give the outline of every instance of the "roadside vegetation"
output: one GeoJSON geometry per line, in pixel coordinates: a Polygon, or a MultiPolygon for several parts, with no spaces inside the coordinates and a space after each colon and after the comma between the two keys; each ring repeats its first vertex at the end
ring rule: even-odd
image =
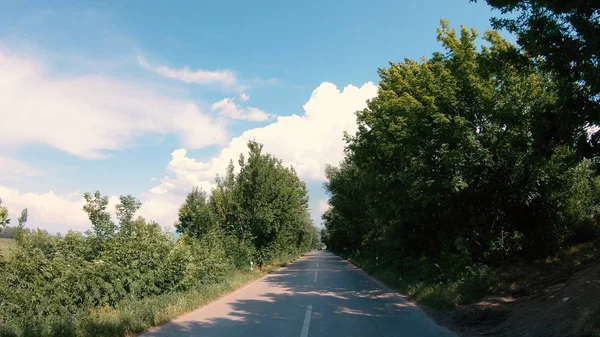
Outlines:
{"type": "MultiPolygon", "coordinates": [[[[224,294],[319,245],[319,236],[328,248],[416,300],[433,308],[452,308],[477,301],[488,294],[515,291],[515,275],[531,272],[538,263],[551,266],[573,255],[590,256],[586,262],[597,258],[597,241],[600,236],[600,6],[589,0],[486,0],[488,4],[509,16],[491,19],[495,30],[480,33],[463,26],[458,32],[443,19],[436,35],[443,49],[419,60],[404,59],[379,70],[379,91],[365,110],[356,112],[358,132],[344,135],[346,141],[345,158],[339,165],[326,168],[330,208],[323,215],[325,229],[318,234],[310,219],[306,186],[292,169],[284,167],[280,160],[262,152],[262,145],[250,141],[248,157],[240,156],[238,173],[231,164],[211,192],[193,188],[180,209],[177,223],[178,239],[162,231],[159,224],[134,216],[141,203],[130,195],[120,197],[116,222],[107,211],[108,199],[99,192],[85,194],[85,208],[93,228],[86,233],[70,232],[60,237],[26,227],[28,210],[23,211],[16,226],[10,227],[8,211],[0,206],[0,225],[11,239],[0,238],[0,336],[125,336],[164,322],[224,294]],[[516,46],[502,37],[499,31],[504,29],[518,36],[516,46]],[[251,261],[260,271],[249,271],[251,261]]],[[[581,336],[600,336],[600,303],[593,302],[573,325],[581,336]]]]}
{"type": "Polygon", "coordinates": [[[503,275],[515,263],[549,258],[573,245],[598,239],[600,232],[599,124],[600,119],[599,6],[588,1],[513,0],[509,1],[487,0],[488,4],[512,16],[492,20],[494,27],[518,34],[517,45],[511,44],[495,30],[479,35],[475,30],[462,26],[458,32],[443,20],[436,36],[444,50],[418,60],[407,59],[380,69],[379,92],[364,111],[357,111],[358,132],[346,135],[345,159],[337,167],[329,166],[326,170],[330,209],[323,215],[325,228],[321,234],[327,247],[415,299],[434,308],[447,308],[476,301],[487,294],[506,290],[511,284],[503,275]]]}
{"type": "Polygon", "coordinates": [[[12,250],[15,245],[14,239],[8,238],[0,238],[0,253],[6,256],[10,255],[10,254],[12,250]]]}
{"type": "Polygon", "coordinates": [[[284,167],[278,159],[262,152],[262,145],[249,141],[247,158],[240,154],[239,172],[235,173],[232,161],[209,195],[203,190],[194,187],[180,208],[176,228],[181,235],[177,238],[161,230],[159,224],[133,215],[142,204],[131,195],[121,196],[116,209],[117,221],[113,220],[107,210],[108,198],[99,192],[85,194],[84,210],[91,221],[92,229],[84,233],[70,232],[62,236],[51,235],[45,231],[26,228],[27,210],[23,211],[16,226],[10,227],[8,211],[0,206],[0,220],[6,236],[11,232],[15,243],[8,255],[3,248],[0,257],[0,336],[124,336],[148,329],[208,302],[290,261],[319,245],[318,234],[310,218],[306,186],[297,176],[293,168],[284,167]]]}

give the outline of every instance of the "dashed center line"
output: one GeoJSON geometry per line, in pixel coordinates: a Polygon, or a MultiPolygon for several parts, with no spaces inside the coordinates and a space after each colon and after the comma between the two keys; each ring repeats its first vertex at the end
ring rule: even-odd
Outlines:
{"type": "Polygon", "coordinates": [[[319,271],[315,271],[314,282],[317,282],[318,272],[319,271]]]}
{"type": "Polygon", "coordinates": [[[307,337],[308,335],[309,328],[312,312],[312,306],[310,305],[308,305],[301,333],[300,337],[307,337]]]}

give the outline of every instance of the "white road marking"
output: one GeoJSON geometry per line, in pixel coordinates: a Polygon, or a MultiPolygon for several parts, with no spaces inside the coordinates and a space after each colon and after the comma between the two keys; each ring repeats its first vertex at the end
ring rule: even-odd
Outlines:
{"type": "Polygon", "coordinates": [[[316,266],[318,267],[318,260],[316,266]]]}
{"type": "Polygon", "coordinates": [[[318,271],[315,271],[314,282],[317,282],[318,271]]]}
{"type": "Polygon", "coordinates": [[[300,337],[307,337],[312,313],[312,307],[310,304],[307,308],[307,309],[300,337]]]}

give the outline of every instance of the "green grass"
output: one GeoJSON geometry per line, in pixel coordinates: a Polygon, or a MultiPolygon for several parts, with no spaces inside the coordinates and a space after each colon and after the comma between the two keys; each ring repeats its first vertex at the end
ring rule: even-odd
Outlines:
{"type": "MultiPolygon", "coordinates": [[[[449,280],[444,277],[445,281],[440,283],[439,279],[432,279],[423,274],[403,275],[392,268],[375,264],[374,261],[355,256],[345,257],[352,263],[391,288],[422,304],[434,309],[452,308],[458,305],[473,303],[490,294],[503,292],[509,289],[514,280],[523,278],[537,270],[539,265],[555,265],[567,263],[578,265],[600,257],[600,240],[566,247],[553,256],[533,262],[517,261],[511,269],[505,271],[492,269],[484,266],[466,268],[453,272],[461,276],[449,280]]],[[[423,270],[431,269],[431,266],[421,266],[423,270]]]]}
{"type": "Polygon", "coordinates": [[[16,244],[14,240],[15,239],[7,238],[0,238],[0,251],[5,257],[9,255],[16,244]]]}
{"type": "MultiPolygon", "coordinates": [[[[117,307],[101,307],[73,316],[50,317],[28,318],[24,325],[24,330],[14,336],[32,337],[50,336],[73,337],[100,337],[131,336],[167,322],[179,316],[209,303],[283,266],[296,259],[296,256],[287,256],[276,261],[272,264],[254,272],[233,270],[222,282],[200,285],[194,291],[175,292],[140,300],[124,301],[119,303],[117,307]]],[[[6,330],[0,329],[0,336],[13,336],[6,330]]]]}
{"type": "Polygon", "coordinates": [[[392,268],[376,265],[363,259],[352,258],[348,258],[349,261],[386,285],[416,301],[431,308],[438,309],[452,308],[458,305],[471,303],[476,301],[488,294],[497,291],[506,285],[498,279],[500,278],[489,268],[474,268],[464,272],[462,276],[455,280],[449,280],[442,282],[436,280],[428,279],[422,275],[402,275],[392,268]]]}
{"type": "Polygon", "coordinates": [[[134,334],[165,323],[181,315],[211,302],[270,272],[275,268],[271,267],[260,272],[254,273],[237,272],[228,277],[224,282],[206,285],[196,291],[172,293],[141,300],[121,303],[118,308],[100,308],[92,311],[84,319],[80,328],[79,336],[129,336],[134,334]]]}

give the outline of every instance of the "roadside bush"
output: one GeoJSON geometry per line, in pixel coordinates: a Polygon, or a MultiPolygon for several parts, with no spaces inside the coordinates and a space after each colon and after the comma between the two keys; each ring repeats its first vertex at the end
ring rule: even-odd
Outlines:
{"type": "MultiPolygon", "coordinates": [[[[18,227],[10,229],[17,245],[8,257],[0,256],[0,336],[120,336],[158,324],[238,286],[260,274],[249,270],[250,262],[265,267],[274,262],[288,262],[299,254],[316,246],[316,231],[310,220],[306,187],[292,168],[285,168],[277,158],[261,153],[262,146],[254,142],[249,142],[250,155],[247,161],[241,160],[242,171],[235,177],[232,164],[228,167],[226,179],[220,180],[210,196],[194,187],[180,209],[176,228],[182,234],[177,238],[164,232],[157,223],[133,216],[142,204],[131,196],[121,196],[116,208],[118,221],[114,222],[108,210],[108,198],[97,192],[84,194],[85,203],[83,208],[91,221],[92,229],[84,233],[70,232],[63,236],[54,236],[45,231],[24,229],[28,211],[23,211],[18,227]]],[[[0,228],[4,228],[9,221],[6,208],[0,207],[0,228]]]]}

